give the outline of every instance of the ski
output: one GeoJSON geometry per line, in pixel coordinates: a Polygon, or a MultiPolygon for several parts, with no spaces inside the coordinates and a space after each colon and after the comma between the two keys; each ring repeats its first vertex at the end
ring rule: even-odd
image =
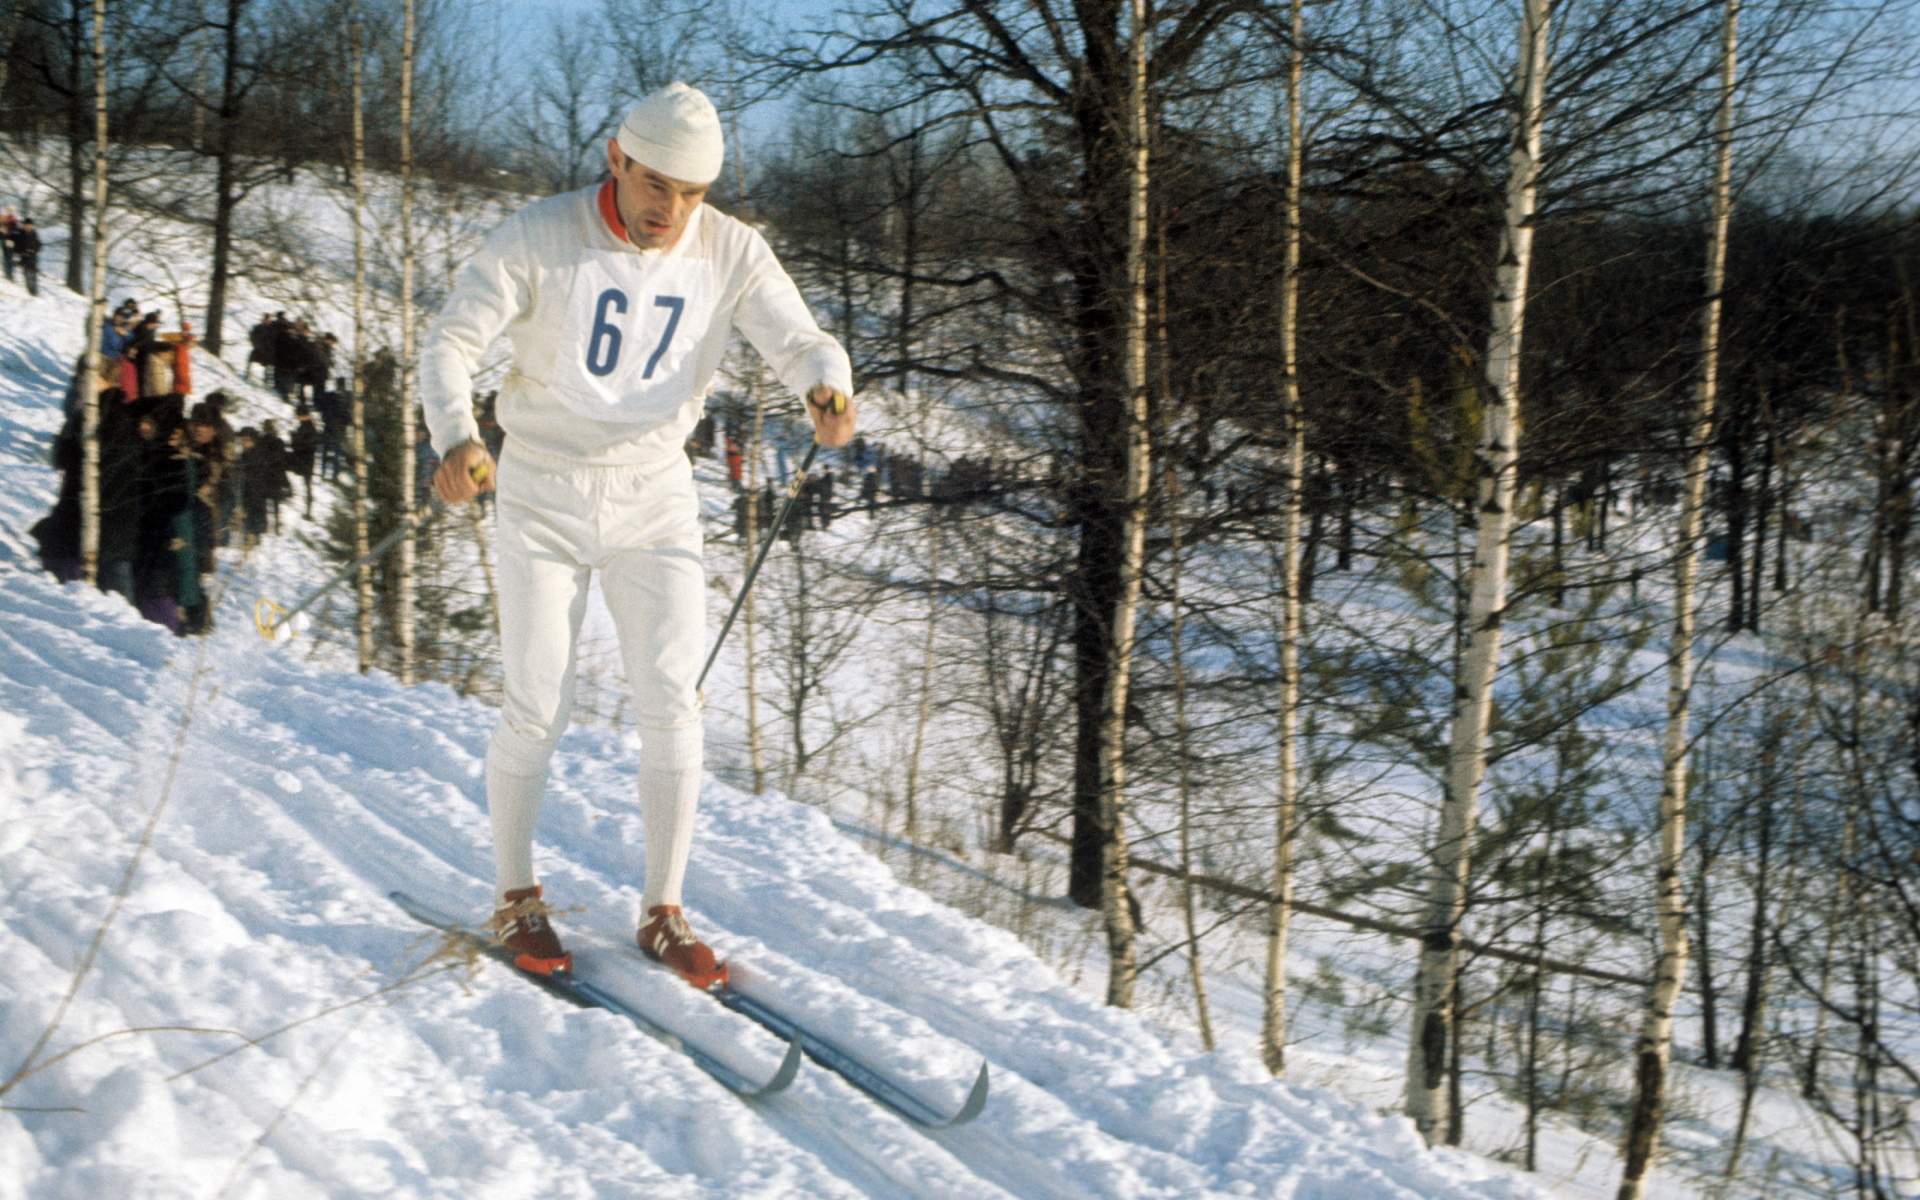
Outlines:
{"type": "MultiPolygon", "coordinates": [[[[941,1130],[963,1126],[978,1117],[988,1101],[990,1068],[984,1061],[965,1101],[955,1113],[943,1112],[833,1040],[803,1026],[760,1001],[724,983],[705,990],[707,994],[726,1007],[758,1023],[776,1035],[802,1047],[807,1056],[832,1071],[900,1117],[926,1130],[941,1130]]],[[[668,970],[636,949],[634,953],[653,968],[668,970]]]]}
{"type": "Polygon", "coordinates": [[[789,1019],[759,1001],[724,984],[708,991],[724,1006],[747,1017],[779,1036],[789,1038],[816,1062],[846,1079],[849,1083],[901,1117],[927,1130],[952,1129],[966,1124],[978,1117],[988,1101],[990,1067],[984,1061],[967,1097],[957,1112],[945,1114],[846,1049],[789,1019]]]}
{"type": "Polygon", "coordinates": [[[704,1049],[657,1024],[624,1001],[569,971],[557,971],[545,977],[515,968],[510,955],[490,937],[428,907],[406,893],[398,890],[388,893],[391,900],[414,920],[464,940],[482,953],[506,965],[513,974],[576,1006],[599,1008],[626,1017],[639,1029],[684,1055],[733,1093],[747,1099],[767,1098],[786,1089],[797,1075],[802,1053],[800,1036],[779,1034],[788,1045],[780,1066],[765,1083],[756,1084],[704,1049]]]}

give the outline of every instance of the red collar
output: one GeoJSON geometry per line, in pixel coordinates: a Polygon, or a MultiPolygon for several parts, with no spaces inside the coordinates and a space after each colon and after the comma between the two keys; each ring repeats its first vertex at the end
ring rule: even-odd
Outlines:
{"type": "Polygon", "coordinates": [[[598,207],[604,221],[615,237],[624,242],[629,240],[626,228],[617,208],[616,197],[616,182],[610,178],[601,187],[598,194],[598,207]]]}

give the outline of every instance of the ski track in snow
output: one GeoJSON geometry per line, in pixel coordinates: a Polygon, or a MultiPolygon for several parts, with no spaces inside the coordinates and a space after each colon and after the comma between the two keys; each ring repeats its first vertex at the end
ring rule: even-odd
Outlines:
{"type": "MultiPolygon", "coordinates": [[[[1285,1197],[1303,1200],[1458,1200],[1540,1195],[1517,1173],[1468,1155],[1425,1152],[1408,1125],[1317,1089],[1278,1084],[1244,1053],[1189,1054],[1148,1023],[1067,986],[1010,934],[960,915],[899,882],[822,813],[775,796],[747,796],[708,777],[689,880],[688,908],[749,991],[954,1108],[984,1056],[993,1069],[992,1099],[980,1120],[957,1131],[918,1132],[811,1062],[787,1094],[747,1104],[617,1015],[563,1005],[490,962],[322,1017],[182,1076],[237,1043],[235,1034],[164,1031],[107,1037],[29,1078],[0,1103],[0,1199],[88,1197],[626,1196],[1285,1197]]],[[[246,617],[258,580],[293,596],[323,575],[312,554],[288,537],[269,540],[232,579],[204,659],[200,705],[150,851],[51,1052],[134,1027],[183,1026],[258,1035],[389,983],[433,941],[385,897],[395,887],[478,921],[490,900],[491,858],[481,770],[493,712],[437,683],[413,687],[308,665],[301,645],[268,647],[246,617]]],[[[0,1072],[11,1072],[46,1025],[120,882],[163,785],[200,643],[174,640],[117,600],[39,573],[27,531],[55,494],[45,457],[85,304],[57,290],[35,302],[0,288],[0,657],[0,943],[11,969],[0,980],[0,1072]]],[[[580,972],[756,1077],[770,1074],[783,1048],[774,1038],[644,962],[631,944],[643,855],[632,737],[577,727],[561,743],[535,857],[552,902],[585,910],[563,920],[580,972]]]]}

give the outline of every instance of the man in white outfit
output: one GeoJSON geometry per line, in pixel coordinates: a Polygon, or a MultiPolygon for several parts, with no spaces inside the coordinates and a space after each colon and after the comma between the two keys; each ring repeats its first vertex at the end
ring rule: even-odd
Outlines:
{"type": "Polygon", "coordinates": [[[696,496],[683,444],[698,419],[732,329],[741,330],[789,389],[804,397],[822,445],[840,447],[854,434],[851,370],[845,350],[818,328],[791,280],[757,231],[702,204],[724,161],[719,117],[703,93],[678,82],[635,104],[608,145],[611,181],[528,205],[498,227],[465,267],[422,347],[422,398],[434,448],[444,460],[433,482],[441,499],[458,504],[495,485],[494,468],[471,412],[472,379],[486,350],[504,332],[513,346],[512,368],[496,410],[507,437],[498,467],[499,601],[505,700],[487,756],[486,780],[496,858],[496,929],[521,968],[543,974],[569,967],[532,870],[531,845],[551,755],[569,720],[578,634],[594,570],[616,625],[641,737],[639,792],[647,845],[640,947],[700,988],[726,981],[726,969],[689,929],[679,908],[702,764],[701,713],[695,683],[704,645],[704,577],[696,496]]]}

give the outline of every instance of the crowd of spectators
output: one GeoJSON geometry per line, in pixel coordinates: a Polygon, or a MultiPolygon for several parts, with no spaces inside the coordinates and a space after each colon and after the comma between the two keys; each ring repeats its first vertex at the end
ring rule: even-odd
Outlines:
{"type": "Polygon", "coordinates": [[[288,442],[272,420],[235,430],[228,420],[229,398],[218,390],[191,404],[190,331],[161,333],[159,312],[142,313],[129,299],[103,321],[99,357],[79,368],[67,398],[65,422],[53,445],[52,461],[63,477],[55,508],[33,528],[45,567],[64,582],[81,578],[81,496],[84,480],[82,394],[99,397],[98,538],[96,580],[101,590],[120,594],[144,616],[180,635],[206,632],[211,626],[209,595],[220,549],[249,550],[262,536],[280,531],[280,504],[293,498],[292,478],[305,478],[307,510],[311,514],[313,469],[320,438],[309,411],[302,408],[288,442]]]}

